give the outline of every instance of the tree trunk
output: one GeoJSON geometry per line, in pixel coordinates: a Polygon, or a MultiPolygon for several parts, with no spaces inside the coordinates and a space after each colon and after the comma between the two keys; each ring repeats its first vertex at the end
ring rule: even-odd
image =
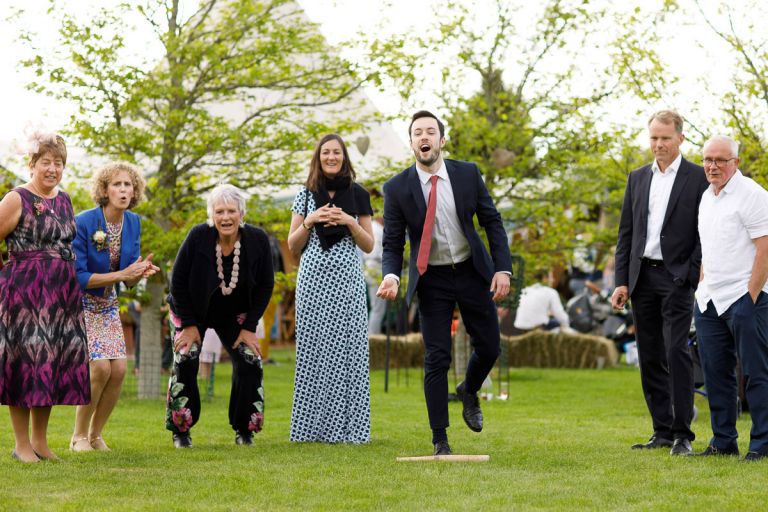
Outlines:
{"type": "Polygon", "coordinates": [[[159,282],[148,282],[147,291],[150,297],[150,302],[142,310],[141,327],[140,369],[138,387],[138,399],[156,399],[162,397],[161,382],[162,335],[161,328],[162,317],[160,311],[165,286],[159,282]]]}

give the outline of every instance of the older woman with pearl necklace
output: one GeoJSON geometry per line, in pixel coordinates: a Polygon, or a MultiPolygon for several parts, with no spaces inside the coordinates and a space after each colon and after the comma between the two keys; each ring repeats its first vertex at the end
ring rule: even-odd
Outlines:
{"type": "Polygon", "coordinates": [[[245,201],[242,191],[231,185],[220,185],[213,189],[207,200],[208,222],[192,228],[180,249],[173,267],[169,300],[171,321],[174,328],[174,361],[170,379],[167,401],[166,428],[172,432],[175,448],[188,448],[192,446],[190,430],[200,417],[200,397],[197,382],[201,341],[208,328],[215,330],[232,359],[233,374],[229,408],[229,422],[235,433],[235,443],[241,445],[252,445],[252,435],[261,430],[264,421],[263,374],[258,340],[255,333],[259,321],[271,297],[274,281],[269,241],[265,231],[244,223],[245,201]]]}

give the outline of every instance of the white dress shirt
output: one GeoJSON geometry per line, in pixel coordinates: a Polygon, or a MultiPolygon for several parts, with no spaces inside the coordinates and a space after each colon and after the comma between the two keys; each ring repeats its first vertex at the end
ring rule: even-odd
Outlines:
{"type": "MultiPolygon", "coordinates": [[[[471,249],[462,229],[457,212],[452,187],[444,160],[436,175],[438,176],[435,220],[428,264],[433,265],[446,265],[463,262],[471,257],[471,249]]],[[[433,175],[416,167],[417,175],[420,182],[426,205],[428,205],[431,188],[430,178],[433,175]]],[[[391,278],[395,279],[399,285],[400,281],[399,276],[392,274],[387,274],[384,279],[391,278]]],[[[419,247],[411,247],[411,251],[418,251],[419,247]]]]}
{"type": "MultiPolygon", "coordinates": [[[[699,283],[696,293],[696,298],[700,311],[705,311],[711,299],[718,315],[722,315],[730,306],[747,293],[756,251],[753,240],[768,235],[768,192],[751,179],[742,175],[738,169],[719,194],[715,196],[712,184],[704,193],[699,208],[698,226],[701,244],[704,279],[699,283]]],[[[768,293],[768,282],[762,289],[768,293]]]]}
{"type": "MultiPolygon", "coordinates": [[[[448,265],[465,261],[471,257],[471,250],[460,223],[457,212],[453,192],[446,165],[444,161],[435,175],[438,176],[437,187],[436,213],[428,264],[433,265],[448,265]]],[[[430,180],[433,174],[420,170],[417,165],[416,169],[426,204],[428,205],[430,192],[432,187],[430,180]]]]}
{"type": "Polygon", "coordinates": [[[559,322],[561,328],[565,331],[570,331],[569,324],[569,318],[562,305],[558,292],[552,288],[537,283],[523,289],[521,295],[514,323],[514,328],[526,330],[531,329],[545,325],[549,322],[549,317],[552,316],[559,322]]]}
{"type": "Polygon", "coordinates": [[[660,240],[662,227],[674,182],[683,156],[679,153],[677,157],[662,173],[655,159],[651,167],[652,175],[649,196],[646,241],[643,257],[658,260],[663,260],[660,240]]]}

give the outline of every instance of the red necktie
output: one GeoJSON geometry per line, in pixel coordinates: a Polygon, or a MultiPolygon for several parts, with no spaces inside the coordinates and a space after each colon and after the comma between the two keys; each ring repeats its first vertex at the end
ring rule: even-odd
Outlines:
{"type": "Polygon", "coordinates": [[[419,275],[423,275],[427,269],[431,244],[436,211],[437,186],[438,178],[437,174],[430,177],[432,185],[428,199],[427,210],[417,258],[417,267],[419,275]]]}

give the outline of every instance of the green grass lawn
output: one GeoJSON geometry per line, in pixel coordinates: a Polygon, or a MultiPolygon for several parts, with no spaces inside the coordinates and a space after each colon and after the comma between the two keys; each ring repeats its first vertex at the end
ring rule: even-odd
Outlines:
{"type": "MultiPolygon", "coordinates": [[[[419,371],[410,369],[408,386],[401,372],[399,385],[392,379],[390,393],[383,393],[384,372],[372,373],[372,443],[363,447],[288,443],[293,374],[292,351],[277,351],[278,366],[266,366],[265,384],[267,404],[265,430],[256,436],[254,447],[236,447],[226,419],[230,370],[226,364],[217,367],[216,396],[204,404],[201,420],[193,430],[194,449],[174,450],[170,433],[164,430],[164,402],[122,399],[104,434],[113,452],[74,454],[67,450],[75,408],[54,407],[48,439],[63,460],[23,466],[9,458],[13,443],[6,407],[1,410],[3,425],[0,435],[0,510],[393,510],[416,511],[450,510],[473,511],[522,510],[765,510],[768,463],[747,464],[734,459],[671,458],[666,450],[632,451],[629,446],[650,436],[651,430],[636,369],[582,370],[512,369],[509,401],[483,402],[486,425],[481,435],[469,431],[461,421],[459,404],[451,404],[450,441],[455,453],[490,454],[489,463],[397,463],[396,456],[432,453],[419,371]]],[[[700,417],[694,426],[696,451],[703,449],[710,434],[706,404],[697,397],[700,417]]],[[[739,421],[742,454],[746,452],[749,422],[747,417],[739,421]]]]}

